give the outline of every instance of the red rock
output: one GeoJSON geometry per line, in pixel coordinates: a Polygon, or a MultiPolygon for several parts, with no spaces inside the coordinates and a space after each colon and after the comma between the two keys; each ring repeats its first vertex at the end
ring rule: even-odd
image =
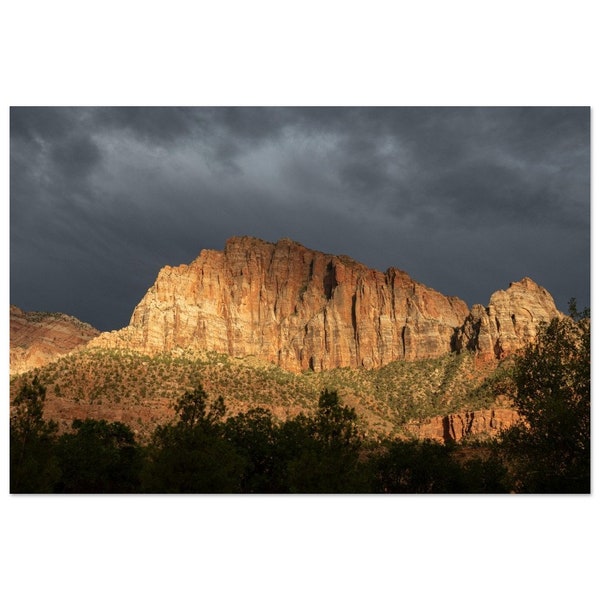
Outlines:
{"type": "Polygon", "coordinates": [[[11,374],[43,364],[90,341],[90,347],[121,348],[152,354],[177,350],[214,351],[236,357],[254,356],[295,372],[311,369],[318,371],[341,367],[377,368],[394,361],[439,357],[451,351],[475,351],[481,361],[500,359],[533,340],[539,324],[560,315],[548,291],[527,278],[493,294],[487,308],[476,304],[470,312],[462,300],[444,295],[411,279],[407,273],[391,267],[384,273],[369,268],[348,257],[323,254],[284,238],[275,244],[248,237],[229,239],[223,251],[205,250],[189,265],[162,268],[155,282],[133,312],[129,327],[101,335],[94,329],[64,315],[36,321],[35,327],[17,308],[11,308],[11,374]]]}
{"type": "Polygon", "coordinates": [[[440,356],[452,350],[452,338],[469,313],[467,305],[460,299],[446,296],[413,280],[404,272],[392,268],[384,273],[373,270],[345,256],[332,256],[308,249],[288,239],[273,244],[244,236],[228,240],[224,252],[205,250],[191,264],[164,268],[135,310],[129,326],[119,331],[102,335],[91,344],[98,347],[125,347],[150,354],[171,351],[178,348],[221,352],[237,357],[253,355],[292,371],[332,369],[338,367],[379,367],[398,359],[410,360],[440,356]]]}
{"type": "Polygon", "coordinates": [[[427,439],[444,443],[451,441],[457,442],[467,437],[474,436],[482,436],[495,437],[503,430],[517,423],[521,419],[515,409],[503,408],[496,408],[494,409],[485,409],[434,417],[421,423],[411,423],[406,425],[406,430],[419,439],[427,439]]]}
{"type": "Polygon", "coordinates": [[[511,283],[507,290],[498,291],[492,294],[488,308],[479,305],[475,305],[456,339],[457,349],[475,350],[483,357],[501,359],[534,340],[540,323],[548,323],[554,318],[564,316],[557,310],[551,295],[545,289],[526,277],[519,282],[511,283]]]}
{"type": "Polygon", "coordinates": [[[334,256],[311,250],[286,238],[275,244],[248,237],[228,239],[224,252],[205,250],[189,265],[162,268],[156,281],[135,309],[129,327],[102,335],[91,344],[98,347],[123,347],[150,354],[183,349],[220,352],[236,357],[255,356],[296,372],[308,369],[319,371],[340,367],[380,367],[392,361],[438,357],[454,350],[474,350],[484,359],[502,358],[532,340],[539,324],[560,315],[549,293],[527,278],[493,294],[488,309],[476,304],[470,312],[462,300],[444,295],[413,280],[404,272],[391,267],[384,273],[369,268],[345,256],[334,256]]]}
{"type": "Polygon", "coordinates": [[[25,312],[16,306],[10,305],[10,376],[25,372],[36,367],[40,367],[76,349],[80,348],[101,333],[90,325],[82,322],[73,317],[59,313],[25,312]]]}

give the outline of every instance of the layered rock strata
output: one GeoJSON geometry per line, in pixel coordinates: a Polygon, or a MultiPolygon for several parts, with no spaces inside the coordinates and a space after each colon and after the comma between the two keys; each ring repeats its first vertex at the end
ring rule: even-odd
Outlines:
{"type": "Polygon", "coordinates": [[[311,369],[317,371],[341,367],[377,368],[396,360],[412,360],[437,357],[454,350],[467,349],[498,357],[530,339],[541,320],[549,320],[558,313],[548,292],[527,279],[493,295],[488,310],[476,305],[471,313],[465,302],[455,297],[448,297],[411,279],[405,272],[392,267],[384,273],[371,269],[345,256],[335,256],[308,249],[288,239],[281,240],[275,244],[248,237],[228,239],[224,251],[204,250],[191,264],[164,268],[133,313],[129,326],[121,330],[103,334],[89,344],[94,347],[131,349],[150,354],[186,349],[224,353],[234,357],[255,356],[295,372],[311,369]]]}
{"type": "Polygon", "coordinates": [[[344,256],[334,256],[311,250],[287,239],[274,244],[251,238],[230,238],[223,252],[205,250],[189,265],[162,268],[156,281],[136,308],[128,327],[117,332],[102,335],[93,345],[134,348],[150,354],[181,348],[215,351],[238,357],[254,355],[292,371],[331,369],[337,367],[378,367],[395,360],[435,357],[450,351],[452,335],[463,323],[469,311],[463,300],[448,297],[412,280],[406,273],[393,268],[381,273],[344,256]]]}
{"type": "Polygon", "coordinates": [[[60,313],[26,312],[11,304],[10,309],[10,376],[18,374],[46,364],[72,351],[84,346],[91,340],[101,333],[89,324],[84,323],[73,317],[60,313]]]}

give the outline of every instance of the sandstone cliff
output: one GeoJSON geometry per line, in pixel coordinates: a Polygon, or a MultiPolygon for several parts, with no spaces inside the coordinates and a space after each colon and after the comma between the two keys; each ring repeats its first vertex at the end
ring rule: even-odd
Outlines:
{"type": "Polygon", "coordinates": [[[189,265],[162,268],[156,281],[136,308],[126,329],[101,336],[92,344],[99,347],[129,347],[151,354],[182,348],[216,351],[234,356],[255,355],[292,371],[329,369],[337,367],[378,367],[395,360],[436,357],[450,351],[452,336],[468,315],[468,308],[462,300],[445,296],[413,280],[404,272],[392,268],[382,274],[344,256],[332,256],[308,249],[287,239],[274,244],[247,237],[229,239],[223,252],[205,250],[189,265]]]}
{"type": "Polygon", "coordinates": [[[563,316],[556,308],[551,294],[527,277],[518,282],[511,283],[508,289],[495,292],[491,297],[487,309],[480,305],[474,305],[468,317],[456,337],[455,346],[457,350],[466,349],[476,351],[484,357],[501,359],[534,340],[539,324],[543,322],[549,323],[553,318],[563,316]]]}
{"type": "Polygon", "coordinates": [[[434,417],[421,423],[407,423],[406,428],[407,432],[422,440],[428,439],[443,443],[451,441],[457,442],[471,436],[495,438],[502,430],[507,429],[519,422],[520,418],[516,410],[508,408],[496,408],[494,409],[483,409],[434,417]]]}
{"type": "Polygon", "coordinates": [[[255,356],[295,372],[310,369],[318,371],[341,367],[380,367],[393,361],[438,357],[454,350],[474,350],[486,357],[501,357],[532,339],[538,324],[559,314],[549,293],[529,279],[511,285],[509,290],[494,293],[486,310],[477,304],[470,313],[466,303],[455,297],[448,297],[411,279],[405,272],[392,268],[383,273],[369,268],[345,256],[335,256],[308,249],[288,239],[281,240],[275,244],[248,237],[229,239],[224,251],[204,250],[191,264],[164,268],[134,311],[129,326],[121,330],[103,334],[91,342],[92,347],[133,349],[150,355],[180,349],[214,351],[236,357],[255,356]]]}
{"type": "Polygon", "coordinates": [[[10,375],[22,373],[34,368],[42,366],[78,348],[82,347],[99,334],[100,332],[88,324],[80,321],[73,317],[59,313],[25,312],[16,306],[10,305],[10,375]]]}

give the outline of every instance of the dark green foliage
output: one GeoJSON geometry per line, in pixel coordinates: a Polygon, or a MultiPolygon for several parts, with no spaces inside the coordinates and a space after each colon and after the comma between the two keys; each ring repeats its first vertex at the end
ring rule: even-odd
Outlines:
{"type": "Polygon", "coordinates": [[[282,441],[286,448],[288,458],[287,469],[289,491],[296,493],[349,493],[366,491],[367,483],[359,464],[359,453],[361,446],[361,441],[358,433],[356,412],[352,409],[341,405],[337,392],[325,390],[320,395],[317,414],[313,418],[300,417],[284,425],[282,441]]]}
{"type": "Polygon", "coordinates": [[[268,410],[257,408],[238,415],[227,420],[225,427],[225,437],[235,447],[236,451],[244,460],[244,468],[240,482],[240,492],[245,493],[274,493],[287,491],[285,479],[285,462],[281,447],[282,435],[280,426],[274,422],[272,414],[268,410]]]}
{"type": "Polygon", "coordinates": [[[275,422],[271,413],[264,409],[253,409],[230,418],[223,424],[225,406],[221,397],[207,410],[207,396],[200,385],[193,392],[185,393],[175,406],[180,420],[175,424],[157,427],[148,451],[148,459],[144,474],[144,487],[145,491],[162,492],[228,493],[234,492],[255,493],[309,492],[316,493],[366,491],[366,483],[362,486],[358,463],[360,444],[354,410],[341,406],[337,393],[325,391],[321,394],[318,410],[314,416],[301,415],[282,424],[275,422]]]}
{"type": "Polygon", "coordinates": [[[157,427],[153,436],[143,477],[144,481],[144,491],[163,493],[229,493],[239,491],[244,465],[243,459],[236,453],[234,445],[223,436],[223,426],[220,421],[225,413],[223,398],[219,398],[207,410],[207,395],[202,386],[198,385],[194,390],[183,395],[175,406],[180,421],[174,424],[157,427]]]}
{"type": "MultiPolygon", "coordinates": [[[[501,459],[494,453],[491,457],[471,459],[461,466],[461,492],[468,493],[481,493],[490,494],[506,493],[511,491],[511,483],[508,472],[501,459]]],[[[495,451],[495,446],[493,443],[492,447],[495,451]]]]}
{"type": "Polygon", "coordinates": [[[507,470],[497,454],[496,444],[492,442],[480,443],[475,445],[450,443],[442,444],[430,440],[420,441],[415,440],[409,441],[389,440],[371,453],[371,491],[382,493],[505,493],[511,491],[507,470]]]}
{"type": "Polygon", "coordinates": [[[571,308],[572,318],[554,319],[546,328],[541,328],[535,341],[516,360],[514,378],[516,389],[515,406],[526,422],[510,429],[503,438],[503,446],[516,477],[517,490],[525,492],[585,493],[590,491],[590,321],[588,312],[578,313],[573,302],[571,308]]]}
{"type": "Polygon", "coordinates": [[[140,449],[136,443],[131,429],[122,423],[88,419],[74,421],[72,426],[74,433],[65,434],[58,440],[57,453],[62,474],[55,489],[57,492],[72,493],[131,493],[139,490],[139,474],[142,459],[140,449]]]}
{"type": "MultiPolygon", "coordinates": [[[[453,357],[421,364],[414,380],[407,365],[391,365],[369,376],[380,400],[401,419],[452,410],[455,405],[447,390],[454,389],[459,398],[470,398],[469,403],[488,405],[499,394],[511,396],[525,423],[511,429],[497,442],[458,445],[388,439],[366,442],[355,409],[343,405],[336,391],[322,390],[315,411],[280,422],[266,408],[256,408],[228,417],[222,396],[211,402],[189,361],[163,358],[147,363],[161,369],[181,365],[191,370],[184,380],[197,387],[181,395],[175,383],[170,383],[177,421],[156,428],[148,445],[141,448],[124,424],[90,420],[73,422],[73,431],[57,438],[55,424],[43,421],[43,408],[46,390],[38,378],[24,379],[16,394],[11,413],[11,492],[105,493],[110,492],[203,493],[427,493],[586,492],[590,490],[590,313],[578,313],[573,303],[571,319],[556,320],[540,330],[536,342],[481,383],[462,389],[456,372],[469,370],[469,358],[453,357]],[[431,384],[424,384],[427,373],[431,373],[431,384]]],[[[346,389],[362,390],[364,374],[343,370],[312,377],[312,383],[342,381],[346,389]]],[[[250,391],[254,403],[268,402],[270,376],[257,369],[265,378],[263,392],[250,391]]],[[[112,402],[96,388],[86,395],[81,389],[81,402],[112,402]]],[[[232,378],[231,389],[239,393],[250,380],[232,378]]],[[[232,364],[222,361],[214,372],[226,378],[232,364]]],[[[129,376],[116,370],[105,388],[129,376]]],[[[68,390],[62,382],[49,389],[66,396],[68,390]]],[[[287,373],[280,383],[283,387],[296,379],[287,373]]],[[[210,383],[215,395],[223,388],[210,383]]],[[[290,404],[305,405],[291,396],[290,404]]],[[[162,385],[145,378],[145,385],[162,385]]],[[[307,391],[299,387],[299,398],[307,391]]]]}
{"type": "Polygon", "coordinates": [[[19,440],[25,443],[31,438],[36,436],[47,435],[55,431],[56,426],[52,424],[47,424],[43,419],[43,414],[46,392],[46,388],[40,382],[35,375],[30,383],[25,382],[20,389],[15,398],[13,404],[13,412],[10,419],[11,427],[15,440],[19,440]]]}
{"type": "Polygon", "coordinates": [[[400,442],[389,442],[383,455],[374,461],[375,491],[390,493],[455,493],[463,491],[461,484],[461,471],[459,465],[452,459],[450,447],[433,442],[400,442]]]}
{"type": "MultiPolygon", "coordinates": [[[[182,395],[175,405],[178,419],[175,423],[157,427],[149,445],[143,448],[138,445],[131,430],[125,424],[91,420],[73,422],[73,431],[56,439],[53,434],[55,427],[46,425],[41,417],[44,389],[36,379],[18,395],[11,431],[11,441],[28,438],[29,442],[21,457],[21,464],[27,466],[27,475],[18,486],[19,491],[74,493],[127,493],[138,492],[171,493],[365,493],[370,492],[399,493],[506,492],[503,482],[506,474],[496,459],[486,456],[461,463],[454,458],[455,448],[427,442],[388,442],[382,446],[365,444],[360,435],[355,410],[342,405],[336,392],[326,390],[321,393],[317,410],[311,415],[301,414],[284,422],[277,422],[267,409],[253,409],[224,420],[226,409],[221,396],[209,406],[208,397],[201,385],[182,395]]],[[[17,462],[18,452],[12,452],[10,461],[17,462]]]]}
{"type": "Polygon", "coordinates": [[[51,492],[58,473],[54,452],[54,436],[58,426],[53,422],[44,422],[43,414],[46,390],[35,375],[31,383],[24,383],[14,399],[12,413],[10,419],[10,487],[11,493],[38,493],[51,492]]]}
{"type": "Polygon", "coordinates": [[[184,394],[175,404],[175,410],[179,418],[180,422],[183,426],[193,428],[199,426],[209,428],[225,415],[224,400],[220,397],[208,410],[207,401],[208,396],[200,383],[191,391],[184,394]]]}
{"type": "Polygon", "coordinates": [[[148,458],[143,477],[143,491],[159,493],[227,493],[238,492],[244,466],[243,459],[235,452],[235,448],[215,430],[211,430],[200,426],[190,427],[178,422],[178,424],[158,427],[148,450],[148,458]]]}
{"type": "Polygon", "coordinates": [[[360,445],[360,441],[358,431],[356,410],[342,405],[336,391],[323,390],[319,399],[317,413],[313,421],[315,438],[325,450],[357,450],[360,445]]]}

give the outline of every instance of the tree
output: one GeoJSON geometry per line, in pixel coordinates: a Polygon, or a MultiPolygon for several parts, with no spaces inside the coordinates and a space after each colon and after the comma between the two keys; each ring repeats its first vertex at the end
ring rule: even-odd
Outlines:
{"type": "Polygon", "coordinates": [[[517,489],[526,492],[561,492],[590,493],[590,324],[589,311],[577,312],[575,301],[570,302],[570,317],[553,319],[548,325],[540,328],[535,341],[516,358],[514,372],[516,391],[514,401],[517,410],[524,421],[507,431],[503,438],[503,446],[508,452],[517,480],[517,489]]]}
{"type": "Polygon", "coordinates": [[[175,404],[175,410],[179,418],[180,423],[185,427],[193,428],[199,426],[210,428],[217,424],[224,416],[226,411],[224,401],[222,397],[218,397],[208,409],[207,402],[208,397],[202,385],[198,384],[193,390],[185,393],[182,396],[175,404]]]}
{"type": "Polygon", "coordinates": [[[262,408],[254,408],[228,419],[225,426],[225,436],[235,447],[238,454],[245,458],[245,467],[241,482],[241,493],[275,493],[287,491],[285,480],[285,462],[281,449],[281,428],[273,419],[271,412],[262,408]]]}
{"type": "Polygon", "coordinates": [[[288,460],[287,469],[289,491],[296,493],[357,493],[367,491],[368,482],[364,477],[359,463],[361,440],[358,432],[356,410],[342,405],[336,391],[324,390],[320,396],[316,415],[308,418],[302,415],[284,425],[282,429],[282,439],[290,449],[290,442],[295,440],[296,450],[288,460]]]}
{"type": "Polygon", "coordinates": [[[87,420],[75,420],[72,425],[74,433],[67,433],[58,438],[57,453],[61,470],[61,477],[56,486],[56,492],[73,493],[131,493],[139,490],[139,479],[142,462],[141,450],[135,441],[133,432],[128,426],[120,422],[109,422],[102,420],[85,419],[87,420]]]}
{"type": "Polygon", "coordinates": [[[10,481],[11,493],[29,493],[50,492],[58,474],[54,453],[54,435],[57,430],[57,424],[51,421],[47,423],[43,418],[46,390],[35,375],[30,383],[24,382],[14,399],[10,419],[10,462],[11,466],[10,481]]]}
{"type": "Polygon", "coordinates": [[[355,409],[341,405],[337,392],[325,389],[321,394],[319,400],[317,414],[314,420],[316,439],[330,450],[342,449],[355,450],[360,446],[360,439],[357,426],[357,415],[355,409]]]}
{"type": "Polygon", "coordinates": [[[385,445],[381,454],[373,459],[373,488],[375,492],[394,493],[459,493],[464,491],[461,479],[461,470],[458,464],[452,460],[450,447],[431,441],[412,441],[388,441],[385,445]]]}
{"type": "Polygon", "coordinates": [[[225,438],[221,421],[225,413],[225,404],[220,396],[207,410],[207,395],[202,386],[198,385],[194,390],[185,393],[177,402],[175,408],[179,418],[178,422],[157,427],[153,435],[143,476],[143,489],[148,492],[167,493],[230,493],[239,491],[245,461],[236,452],[234,445],[225,438]]]}

